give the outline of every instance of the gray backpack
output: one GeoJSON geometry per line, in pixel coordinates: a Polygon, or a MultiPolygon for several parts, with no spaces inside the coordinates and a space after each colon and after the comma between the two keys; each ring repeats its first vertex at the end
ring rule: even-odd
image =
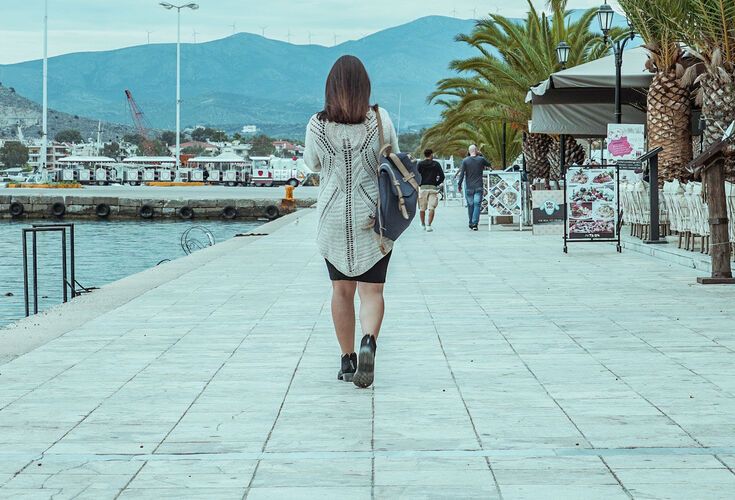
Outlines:
{"type": "Polygon", "coordinates": [[[374,231],[381,236],[381,248],[385,254],[383,243],[383,237],[395,241],[409,227],[416,213],[421,179],[416,163],[406,154],[400,153],[393,153],[391,145],[385,142],[382,122],[379,109],[376,104],[375,109],[377,120],[380,145],[378,176],[378,183],[379,193],[374,231]]]}

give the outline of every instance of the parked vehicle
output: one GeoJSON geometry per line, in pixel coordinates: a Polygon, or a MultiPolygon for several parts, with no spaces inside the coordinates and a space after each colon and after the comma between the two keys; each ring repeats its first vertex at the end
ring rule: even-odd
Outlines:
{"type": "Polygon", "coordinates": [[[98,184],[103,185],[107,184],[111,181],[109,170],[113,170],[116,174],[115,166],[118,165],[115,159],[101,156],[70,156],[56,160],[60,167],[61,176],[59,180],[69,182],[77,182],[83,184],[98,184]]]}
{"type": "Polygon", "coordinates": [[[125,182],[129,184],[137,184],[143,182],[170,182],[178,179],[175,164],[175,158],[163,156],[136,156],[124,159],[123,162],[127,170],[137,170],[137,175],[132,172],[128,173],[128,178],[125,182]]]}
{"type": "Polygon", "coordinates": [[[299,158],[279,158],[272,156],[268,157],[252,157],[252,185],[257,186],[264,186],[289,185],[297,187],[306,181],[308,177],[315,174],[306,165],[303,159],[299,158]]]}
{"type": "Polygon", "coordinates": [[[251,182],[251,174],[249,163],[243,158],[231,151],[226,151],[219,155],[212,157],[203,156],[190,159],[186,165],[190,172],[189,180],[199,182],[203,181],[212,184],[223,184],[228,186],[247,185],[251,182]]]}

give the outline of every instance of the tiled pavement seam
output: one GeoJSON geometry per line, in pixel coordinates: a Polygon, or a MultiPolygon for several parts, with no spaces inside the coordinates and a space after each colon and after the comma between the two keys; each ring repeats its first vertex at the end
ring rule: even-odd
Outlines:
{"type": "MultiPolygon", "coordinates": [[[[451,364],[447,356],[441,336],[441,335],[434,325],[434,331],[437,337],[442,353],[456,390],[462,402],[465,411],[469,420],[479,448],[483,449],[482,439],[479,434],[471,413],[464,398],[460,385],[459,385],[452,369],[451,364]]],[[[492,479],[494,487],[500,499],[503,498],[497,479],[496,475],[489,457],[485,456],[485,461],[492,479]]],[[[425,296],[422,294],[425,301],[425,296]]]]}
{"type": "MultiPolygon", "coordinates": [[[[297,372],[312,336],[314,331],[313,327],[305,342],[298,360],[291,374],[287,388],[270,429],[261,449],[261,453],[265,452],[269,442],[277,423],[289,394],[292,385],[297,372]]],[[[253,473],[243,495],[243,500],[248,498],[248,496],[253,486],[262,459],[258,459],[255,466],[253,473]]]]}

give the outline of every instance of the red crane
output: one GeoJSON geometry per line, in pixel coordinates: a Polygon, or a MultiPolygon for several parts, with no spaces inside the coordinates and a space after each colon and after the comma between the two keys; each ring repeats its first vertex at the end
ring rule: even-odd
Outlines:
{"type": "Polygon", "coordinates": [[[149,128],[144,113],[135,100],[130,90],[125,89],[125,93],[132,118],[138,134],[142,137],[142,141],[140,147],[144,154],[149,155],[153,154],[155,150],[155,145],[149,138],[149,128]]]}

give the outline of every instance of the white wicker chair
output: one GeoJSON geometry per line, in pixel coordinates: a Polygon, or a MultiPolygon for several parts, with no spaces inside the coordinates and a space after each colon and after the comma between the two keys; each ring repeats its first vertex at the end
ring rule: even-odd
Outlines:
{"type": "Polygon", "coordinates": [[[630,226],[632,236],[634,229],[634,216],[632,206],[632,198],[630,190],[630,184],[627,180],[620,183],[620,193],[619,191],[621,210],[622,208],[624,222],[630,226]]]}
{"type": "Polygon", "coordinates": [[[684,195],[685,191],[682,185],[677,179],[673,181],[664,183],[663,195],[666,200],[669,215],[671,231],[679,235],[678,245],[680,249],[684,240],[688,246],[691,235],[689,225],[689,206],[684,195]]]}
{"type": "Polygon", "coordinates": [[[659,191],[659,226],[661,236],[669,236],[671,229],[671,218],[669,204],[664,196],[663,190],[661,188],[659,191]]]}
{"type": "Polygon", "coordinates": [[[632,186],[633,209],[636,214],[637,224],[637,236],[642,239],[648,239],[650,232],[650,208],[649,187],[647,182],[643,181],[639,181],[632,186]]]}
{"type": "Polygon", "coordinates": [[[689,225],[692,236],[691,248],[686,247],[693,251],[697,236],[701,238],[700,251],[704,254],[707,248],[706,246],[710,235],[709,231],[708,212],[708,206],[703,202],[702,193],[702,184],[698,182],[691,182],[687,184],[686,195],[690,210],[690,221],[689,225]]]}

